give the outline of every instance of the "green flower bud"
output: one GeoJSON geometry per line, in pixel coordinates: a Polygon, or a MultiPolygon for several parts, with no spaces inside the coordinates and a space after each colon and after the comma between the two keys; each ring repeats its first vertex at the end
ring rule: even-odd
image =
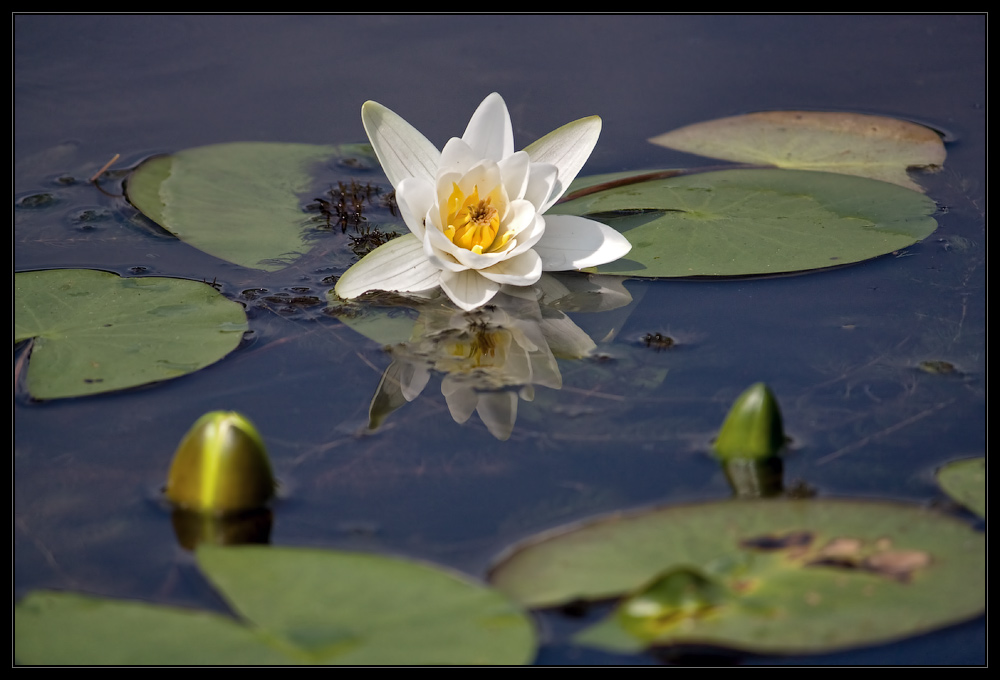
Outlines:
{"type": "Polygon", "coordinates": [[[197,420],[178,446],[170,469],[166,490],[167,498],[179,507],[191,511],[218,514],[233,513],[262,507],[273,497],[276,485],[264,443],[252,423],[240,414],[234,412],[214,411],[206,414],[197,420]]]}
{"type": "Polygon", "coordinates": [[[777,455],[785,444],[785,438],[780,410],[776,399],[768,387],[763,383],[756,383],[743,392],[734,403],[723,424],[714,445],[715,455],[724,460],[740,459],[759,460],[777,455]]]}
{"type": "Polygon", "coordinates": [[[624,600],[619,606],[616,613],[619,621],[626,631],[643,640],[652,640],[666,631],[694,620],[706,618],[730,599],[725,587],[695,569],[687,567],[677,567],[669,570],[624,600]]]}

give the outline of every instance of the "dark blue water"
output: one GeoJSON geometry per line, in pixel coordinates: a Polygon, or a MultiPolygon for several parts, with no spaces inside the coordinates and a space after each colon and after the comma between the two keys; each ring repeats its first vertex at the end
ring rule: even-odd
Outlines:
{"type": "MultiPolygon", "coordinates": [[[[715,163],[652,146],[647,138],[690,123],[761,109],[841,110],[905,117],[942,130],[949,141],[945,171],[922,180],[942,208],[937,233],[902,253],[842,269],[789,278],[725,281],[628,281],[634,303],[614,317],[574,316],[582,328],[618,331],[599,347],[614,364],[563,361],[563,390],[537,389],[535,402],[521,402],[512,437],[498,442],[474,416],[465,426],[454,423],[435,380],[374,435],[362,436],[372,396],[389,359],[379,347],[313,307],[286,312],[266,303],[249,305],[252,335],[245,346],[216,366],[181,379],[129,392],[47,403],[15,398],[14,477],[15,599],[34,588],[61,588],[182,605],[219,606],[178,542],[158,496],[174,447],[191,422],[210,409],[246,412],[266,438],[283,488],[271,533],[271,543],[368,549],[429,559],[480,577],[505,545],[564,522],[643,504],[722,499],[732,496],[722,471],[703,451],[734,397],[753,381],[766,380],[778,396],[796,448],[785,464],[785,479],[822,495],[941,503],[933,472],[951,459],[985,455],[985,16],[483,16],[20,16],[14,16],[14,270],[85,267],[222,282],[222,293],[234,298],[250,287],[324,295],[321,271],[257,277],[150,230],[121,197],[120,176],[102,182],[105,194],[84,182],[117,152],[122,170],[153,154],[227,141],[280,141],[322,144],[364,141],[360,104],[372,98],[399,112],[438,145],[460,132],[484,95],[498,90],[509,104],[518,148],[569,121],[596,113],[604,119],[603,135],[583,174],[715,163]],[[959,370],[948,377],[917,370],[924,360],[948,360],[959,370]],[[647,348],[644,336],[667,333],[679,343],[668,351],[647,348]],[[21,199],[51,193],[48,206],[28,209],[21,199]]],[[[821,657],[736,658],[747,663],[895,664],[977,664],[985,662],[984,618],[916,639],[821,657]]],[[[571,623],[553,620],[539,663],[654,663],[653,656],[611,658],[567,643],[571,623]]]]}

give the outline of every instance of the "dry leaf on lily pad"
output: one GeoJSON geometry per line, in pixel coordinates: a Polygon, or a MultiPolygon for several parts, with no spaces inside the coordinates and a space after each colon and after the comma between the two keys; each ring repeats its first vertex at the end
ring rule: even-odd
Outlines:
{"type": "Polygon", "coordinates": [[[879,643],[918,634],[977,616],[985,607],[985,543],[983,535],[958,519],[918,507],[886,502],[832,500],[762,501],[757,499],[676,506],[611,517],[546,534],[505,556],[490,577],[495,587],[531,608],[625,596],[612,616],[578,634],[576,642],[609,650],[635,652],[654,645],[705,644],[764,653],[815,653],[879,643]]]}
{"type": "Polygon", "coordinates": [[[896,184],[917,191],[924,191],[907,174],[907,168],[934,168],[943,165],[946,153],[940,134],[929,128],[912,122],[887,117],[851,113],[792,111],[768,111],[713,120],[686,126],[650,139],[652,143],[679,151],[742,163],[766,164],[788,169],[813,170],[862,176],[896,184]]]}

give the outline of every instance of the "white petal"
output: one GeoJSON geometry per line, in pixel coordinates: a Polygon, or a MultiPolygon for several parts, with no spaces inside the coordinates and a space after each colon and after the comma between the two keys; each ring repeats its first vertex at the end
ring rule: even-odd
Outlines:
{"type": "MultiPolygon", "coordinates": [[[[478,254],[453,244],[447,252],[453,255],[458,262],[462,264],[462,269],[470,269],[481,270],[494,265],[500,262],[508,256],[506,252],[478,254]]],[[[459,269],[450,268],[456,271],[459,269]]]]}
{"type": "Polygon", "coordinates": [[[502,159],[498,164],[503,184],[510,200],[522,199],[528,186],[529,172],[532,168],[529,156],[522,151],[502,159]]]}
{"type": "Polygon", "coordinates": [[[462,138],[480,157],[498,161],[514,153],[513,133],[510,117],[504,101],[499,94],[494,92],[486,97],[474,113],[462,138]]]}
{"type": "Polygon", "coordinates": [[[517,237],[524,232],[532,228],[536,220],[539,216],[535,209],[534,205],[525,200],[516,200],[510,202],[508,206],[508,213],[497,236],[502,237],[509,232],[511,233],[511,239],[517,237]]]}
{"type": "Polygon", "coordinates": [[[450,172],[464,175],[472,165],[483,159],[473,151],[466,142],[458,138],[451,138],[446,144],[441,153],[437,175],[439,184],[442,173],[450,172]]]}
{"type": "Polygon", "coordinates": [[[548,205],[548,199],[555,189],[558,177],[558,170],[555,165],[544,163],[532,163],[530,172],[528,185],[525,189],[524,198],[533,204],[538,212],[545,212],[540,207],[548,205]]]}
{"type": "Polygon", "coordinates": [[[381,165],[393,187],[398,187],[400,182],[407,177],[421,177],[433,182],[439,163],[440,153],[430,141],[411,125],[391,110],[373,101],[366,101],[362,108],[362,120],[367,134],[381,165]]]}
{"type": "Polygon", "coordinates": [[[546,221],[548,218],[536,213],[532,222],[516,236],[516,246],[507,252],[507,257],[511,257],[519,255],[534,247],[537,242],[542,238],[546,228],[546,221]]]}
{"type": "Polygon", "coordinates": [[[459,272],[442,271],[440,277],[440,285],[449,298],[459,307],[465,310],[470,311],[489,302],[499,290],[500,285],[481,276],[477,270],[466,270],[459,272]]]}
{"type": "Polygon", "coordinates": [[[378,290],[404,292],[422,291],[436,287],[439,283],[441,272],[424,255],[422,242],[410,233],[394,239],[372,251],[341,276],[335,287],[335,294],[344,299],[353,299],[370,290],[378,290]]]}
{"type": "Polygon", "coordinates": [[[417,238],[423,239],[425,230],[424,222],[435,201],[435,192],[433,183],[428,182],[423,178],[405,178],[396,189],[396,201],[406,225],[417,238]]]}
{"type": "Polygon", "coordinates": [[[545,204],[539,207],[539,211],[544,213],[567,189],[589,157],[599,137],[602,124],[599,116],[593,116],[572,122],[557,129],[525,148],[531,157],[533,163],[550,163],[558,167],[558,180],[556,186],[545,204]]]}
{"type": "Polygon", "coordinates": [[[544,271],[559,271],[585,268],[607,263],[620,258],[629,252],[631,245],[623,235],[611,228],[595,221],[576,216],[564,215],[547,215],[545,231],[540,240],[535,244],[534,249],[541,257],[544,271]]]}
{"type": "MultiPolygon", "coordinates": [[[[501,175],[498,165],[493,161],[484,159],[472,166],[457,184],[467,197],[478,186],[481,200],[495,187],[501,183],[501,175]]],[[[443,188],[439,181],[438,190],[438,196],[440,204],[445,205],[453,189],[451,185],[443,188]]]]}
{"type": "Polygon", "coordinates": [[[424,244],[424,253],[438,268],[456,272],[469,269],[470,265],[460,261],[455,255],[464,252],[469,252],[455,245],[435,226],[431,225],[425,233],[424,244]]]}
{"type": "Polygon", "coordinates": [[[506,284],[518,286],[529,286],[538,281],[542,272],[542,264],[541,259],[535,251],[529,250],[522,254],[502,261],[490,267],[478,271],[483,277],[501,284],[506,284]]]}

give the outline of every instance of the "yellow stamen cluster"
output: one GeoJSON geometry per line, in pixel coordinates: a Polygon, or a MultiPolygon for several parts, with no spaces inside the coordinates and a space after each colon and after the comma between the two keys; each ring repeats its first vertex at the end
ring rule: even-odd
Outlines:
{"type": "Polygon", "coordinates": [[[453,191],[448,200],[446,225],[444,233],[454,244],[481,255],[484,251],[502,247],[509,238],[509,234],[504,234],[499,243],[495,243],[500,226],[501,216],[496,207],[492,205],[493,195],[480,199],[478,192],[478,186],[474,186],[472,193],[466,196],[457,183],[453,183],[453,191]]]}

